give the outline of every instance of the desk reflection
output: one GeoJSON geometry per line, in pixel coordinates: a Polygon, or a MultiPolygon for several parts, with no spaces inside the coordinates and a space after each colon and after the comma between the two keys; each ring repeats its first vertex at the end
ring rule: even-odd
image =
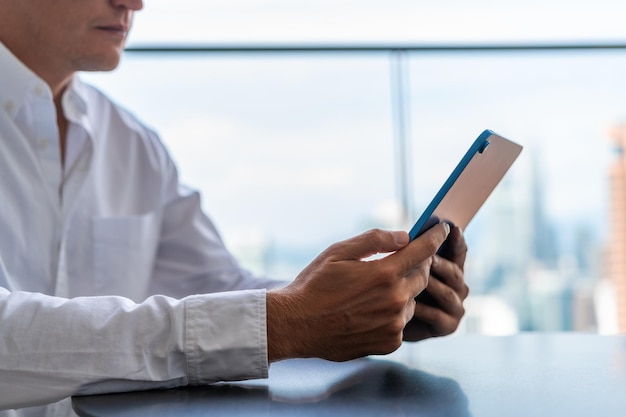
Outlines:
{"type": "Polygon", "coordinates": [[[333,363],[315,359],[285,361],[273,365],[268,380],[262,380],[194,387],[74,398],[73,407],[78,414],[84,416],[114,416],[130,417],[152,415],[164,417],[225,415],[234,416],[264,415],[279,416],[344,416],[348,415],[371,416],[469,416],[468,400],[456,381],[407,367],[399,363],[368,358],[361,360],[343,363],[333,363]]]}

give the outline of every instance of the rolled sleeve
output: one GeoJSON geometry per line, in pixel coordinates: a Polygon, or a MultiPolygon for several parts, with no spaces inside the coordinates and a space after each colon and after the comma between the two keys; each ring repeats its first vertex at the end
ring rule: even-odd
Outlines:
{"type": "Polygon", "coordinates": [[[268,374],[266,323],[266,291],[261,289],[222,293],[213,295],[191,296],[186,299],[185,312],[185,348],[187,359],[187,372],[190,384],[196,385],[220,381],[266,378],[268,374]]]}
{"type": "Polygon", "coordinates": [[[265,290],[249,290],[190,296],[181,300],[156,295],[139,304],[121,297],[92,297],[65,299],[33,293],[10,292],[0,287],[0,409],[27,407],[50,403],[72,395],[86,395],[173,387],[190,384],[198,385],[221,381],[266,378],[268,373],[266,325],[265,290]]]}

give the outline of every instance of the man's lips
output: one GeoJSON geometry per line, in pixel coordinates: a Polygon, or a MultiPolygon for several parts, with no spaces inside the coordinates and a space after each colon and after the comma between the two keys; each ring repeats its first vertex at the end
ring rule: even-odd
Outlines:
{"type": "Polygon", "coordinates": [[[121,35],[126,36],[129,30],[129,27],[125,25],[119,25],[115,24],[113,25],[102,25],[96,26],[96,29],[106,31],[112,33],[116,33],[121,35]]]}

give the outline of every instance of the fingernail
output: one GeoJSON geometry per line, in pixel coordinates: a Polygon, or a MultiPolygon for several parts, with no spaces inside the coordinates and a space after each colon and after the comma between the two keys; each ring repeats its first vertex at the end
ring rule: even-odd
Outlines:
{"type": "Polygon", "coordinates": [[[395,242],[399,245],[405,245],[409,242],[409,238],[407,233],[405,232],[398,231],[393,233],[394,239],[395,242]]]}
{"type": "Polygon", "coordinates": [[[444,222],[444,226],[446,231],[446,235],[450,233],[450,225],[448,223],[444,222]]]}

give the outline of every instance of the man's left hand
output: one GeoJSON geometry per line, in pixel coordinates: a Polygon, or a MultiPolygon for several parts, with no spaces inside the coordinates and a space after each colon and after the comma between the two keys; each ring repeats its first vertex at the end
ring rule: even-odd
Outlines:
{"type": "Polygon", "coordinates": [[[456,331],[465,312],[463,301],[468,297],[469,289],[464,280],[464,266],[467,250],[466,242],[460,227],[453,227],[439,254],[434,256],[427,288],[417,297],[414,316],[406,326],[404,330],[403,339],[409,341],[417,341],[433,337],[448,335],[456,331]]]}

